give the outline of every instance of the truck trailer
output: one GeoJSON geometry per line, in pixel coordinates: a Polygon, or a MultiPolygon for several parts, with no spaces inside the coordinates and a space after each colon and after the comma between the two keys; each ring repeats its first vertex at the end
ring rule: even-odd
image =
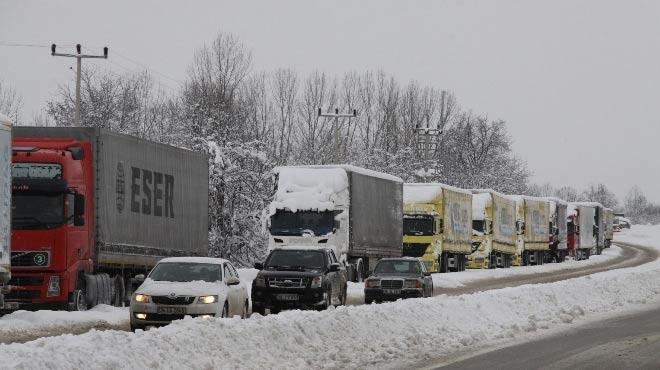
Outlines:
{"type": "Polygon", "coordinates": [[[472,194],[467,191],[438,183],[405,183],[403,189],[404,214],[403,223],[403,256],[420,257],[430,272],[439,272],[462,271],[466,269],[467,257],[471,252],[472,216],[472,194]]]}
{"type": "Polygon", "coordinates": [[[491,189],[473,189],[472,206],[472,253],[468,258],[468,268],[507,268],[511,266],[516,252],[516,212],[515,201],[491,189]]]}
{"type": "Polygon", "coordinates": [[[563,262],[568,254],[567,233],[567,211],[568,203],[558,198],[552,197],[548,197],[549,206],[550,224],[549,253],[546,254],[545,262],[563,262]]]}
{"type": "Polygon", "coordinates": [[[604,238],[605,239],[604,246],[605,248],[609,248],[612,243],[614,232],[614,215],[613,210],[609,208],[604,208],[604,227],[605,225],[604,238]]]}
{"type": "Polygon", "coordinates": [[[596,225],[595,220],[596,208],[593,204],[587,203],[569,203],[568,210],[567,238],[569,251],[574,254],[575,260],[582,260],[589,259],[592,249],[597,247],[596,233],[596,225]]]}
{"type": "Polygon", "coordinates": [[[9,292],[9,283],[11,276],[10,258],[11,226],[11,154],[12,125],[9,118],[0,114],[0,310],[15,309],[16,305],[5,301],[3,296],[9,292]]]}
{"type": "Polygon", "coordinates": [[[595,239],[595,250],[596,254],[600,255],[605,247],[605,234],[606,230],[605,211],[605,207],[601,204],[597,202],[575,202],[576,205],[580,206],[584,206],[593,208],[594,212],[593,229],[593,235],[595,239]]]}
{"type": "Polygon", "coordinates": [[[297,166],[279,167],[274,169],[276,189],[273,199],[268,208],[267,226],[269,234],[269,249],[303,246],[331,247],[345,266],[351,281],[362,281],[380,258],[389,257],[400,257],[402,253],[403,201],[403,180],[394,176],[349,165],[324,165],[320,166],[297,166]]]}
{"type": "Polygon", "coordinates": [[[98,128],[15,127],[13,143],[12,188],[13,211],[12,216],[11,292],[5,299],[25,307],[53,307],[82,310],[100,303],[119,305],[125,302],[132,288],[131,279],[135,274],[147,272],[163,257],[178,256],[206,256],[208,241],[208,161],[206,155],[98,128]]]}
{"type": "Polygon", "coordinates": [[[518,196],[510,196],[516,201],[517,227],[518,238],[517,241],[517,253],[514,261],[514,265],[540,265],[544,263],[545,256],[549,251],[549,202],[545,199],[541,198],[516,195],[518,196]]]}

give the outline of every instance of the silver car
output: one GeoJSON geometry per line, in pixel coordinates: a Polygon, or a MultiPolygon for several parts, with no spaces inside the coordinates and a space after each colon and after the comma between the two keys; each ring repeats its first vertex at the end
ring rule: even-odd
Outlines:
{"type": "Polygon", "coordinates": [[[249,307],[247,287],[240,279],[236,270],[229,261],[217,258],[191,257],[164,258],[156,265],[145,279],[143,275],[136,276],[137,281],[143,280],[142,285],[136,290],[131,299],[130,308],[130,322],[131,330],[143,329],[150,326],[162,326],[186,316],[199,317],[231,317],[239,314],[242,318],[247,317],[249,307]]]}

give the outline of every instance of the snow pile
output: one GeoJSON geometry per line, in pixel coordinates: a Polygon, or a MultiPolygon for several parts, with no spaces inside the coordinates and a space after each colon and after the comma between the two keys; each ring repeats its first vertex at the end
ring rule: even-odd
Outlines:
{"type": "Polygon", "coordinates": [[[274,170],[277,174],[279,172],[277,191],[269,209],[270,215],[274,215],[278,209],[286,209],[295,212],[299,210],[308,210],[329,211],[334,210],[335,202],[339,201],[343,205],[348,198],[348,177],[346,171],[341,168],[280,167],[274,170]]]}
{"type": "Polygon", "coordinates": [[[492,206],[492,198],[490,193],[477,193],[472,195],[472,212],[473,220],[485,220],[486,208],[492,206]]]}
{"type": "Polygon", "coordinates": [[[26,311],[17,311],[0,317],[0,343],[28,340],[43,336],[56,335],[62,333],[81,333],[96,328],[127,330],[129,326],[128,308],[120,308],[104,305],[99,305],[90,310],[82,312],[53,311],[43,310],[34,312],[26,311]]]}

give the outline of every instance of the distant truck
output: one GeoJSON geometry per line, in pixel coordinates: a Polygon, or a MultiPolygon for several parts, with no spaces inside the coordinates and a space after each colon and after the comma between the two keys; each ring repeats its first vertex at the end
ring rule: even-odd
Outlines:
{"type": "Polygon", "coordinates": [[[595,215],[596,215],[596,208],[593,204],[587,203],[569,203],[567,214],[568,223],[567,226],[567,232],[568,248],[577,260],[582,260],[589,259],[591,255],[591,251],[597,247],[595,215]]]}
{"type": "Polygon", "coordinates": [[[609,248],[612,244],[614,229],[614,215],[613,210],[609,208],[605,208],[604,213],[604,223],[605,229],[604,236],[605,242],[604,247],[609,248]]]}
{"type": "Polygon", "coordinates": [[[546,256],[545,262],[555,262],[559,263],[563,262],[568,255],[567,232],[567,211],[568,203],[558,198],[548,197],[549,206],[550,224],[549,252],[546,256]]]}
{"type": "Polygon", "coordinates": [[[593,217],[593,236],[595,239],[595,250],[596,254],[601,255],[606,243],[605,238],[606,227],[605,216],[605,208],[602,204],[595,202],[576,202],[575,204],[579,206],[584,206],[593,208],[594,212],[593,217]]]}
{"type": "Polygon", "coordinates": [[[523,196],[510,196],[516,201],[517,227],[518,238],[517,243],[517,254],[514,260],[514,265],[540,265],[544,263],[545,256],[550,250],[548,242],[550,237],[549,228],[549,202],[542,198],[523,196]]]}
{"type": "Polygon", "coordinates": [[[12,176],[13,180],[12,245],[11,264],[12,268],[11,291],[5,299],[25,307],[50,307],[84,310],[97,304],[123,304],[132,288],[131,276],[149,271],[162,257],[206,255],[208,242],[208,163],[206,155],[96,128],[74,128],[14,127],[12,176]]]}
{"type": "Polygon", "coordinates": [[[12,125],[10,119],[0,114],[0,310],[12,309],[17,307],[4,301],[4,295],[9,292],[9,286],[7,285],[11,277],[10,259],[11,225],[10,219],[11,215],[11,153],[12,125]]]}
{"type": "Polygon", "coordinates": [[[328,165],[324,166],[295,166],[274,168],[276,191],[268,209],[269,250],[301,246],[332,247],[340,262],[345,265],[350,281],[362,281],[380,258],[389,257],[400,257],[402,253],[403,199],[403,180],[397,177],[349,165],[328,165]]]}
{"type": "Polygon", "coordinates": [[[491,189],[474,189],[472,200],[472,254],[468,256],[468,268],[507,268],[511,266],[516,252],[516,243],[517,239],[516,228],[516,208],[515,201],[491,189]]]}
{"type": "Polygon", "coordinates": [[[403,190],[404,213],[403,220],[403,255],[411,257],[421,257],[429,272],[441,272],[462,271],[466,269],[467,257],[471,252],[472,236],[472,194],[467,191],[438,183],[405,183],[403,190]]]}

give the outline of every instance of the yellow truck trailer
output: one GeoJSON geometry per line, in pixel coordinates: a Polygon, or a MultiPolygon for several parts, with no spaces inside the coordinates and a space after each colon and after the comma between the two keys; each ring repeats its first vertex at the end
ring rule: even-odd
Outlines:
{"type": "Polygon", "coordinates": [[[510,267],[516,254],[516,243],[517,239],[515,211],[516,213],[515,201],[491,189],[476,189],[471,190],[473,194],[472,203],[473,222],[472,227],[472,253],[468,257],[468,268],[494,268],[498,267],[505,268],[510,267]]]}
{"type": "Polygon", "coordinates": [[[526,196],[509,196],[515,200],[516,208],[517,251],[514,259],[513,264],[518,266],[523,265],[539,265],[544,264],[545,254],[549,253],[549,203],[546,199],[526,196]]]}
{"type": "Polygon", "coordinates": [[[468,191],[437,183],[422,184],[412,183],[405,183],[403,189],[404,210],[403,229],[403,256],[421,257],[430,272],[439,272],[462,271],[466,269],[467,255],[471,254],[472,232],[472,194],[468,191]]]}

